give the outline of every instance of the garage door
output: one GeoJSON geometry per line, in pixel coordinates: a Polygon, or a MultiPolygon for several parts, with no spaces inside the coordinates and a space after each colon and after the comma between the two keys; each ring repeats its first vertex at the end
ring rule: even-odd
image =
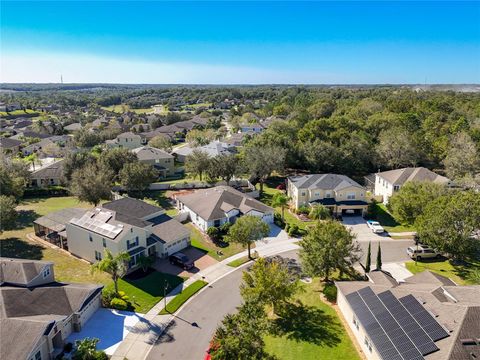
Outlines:
{"type": "Polygon", "coordinates": [[[171,255],[177,252],[182,250],[188,246],[188,244],[187,239],[184,239],[168,245],[167,251],[168,255],[171,255]]]}

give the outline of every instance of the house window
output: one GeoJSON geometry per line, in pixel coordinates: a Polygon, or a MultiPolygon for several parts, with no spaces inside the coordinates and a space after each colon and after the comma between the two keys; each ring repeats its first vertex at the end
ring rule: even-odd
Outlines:
{"type": "Polygon", "coordinates": [[[103,247],[106,247],[106,241],[103,237],[102,239],[103,247]]]}
{"type": "Polygon", "coordinates": [[[348,193],[347,196],[347,200],[354,200],[355,198],[355,193],[348,193]]]}
{"type": "Polygon", "coordinates": [[[394,191],[398,191],[400,187],[399,185],[394,185],[393,189],[394,187],[394,191]]]}
{"type": "Polygon", "coordinates": [[[101,261],[102,260],[102,256],[100,252],[96,251],[95,252],[95,258],[97,261],[101,261]]]}
{"type": "Polygon", "coordinates": [[[92,242],[93,242],[93,239],[91,234],[89,234],[89,241],[92,242]]]}
{"type": "Polygon", "coordinates": [[[331,193],[330,192],[326,192],[328,193],[325,193],[325,198],[330,198],[331,197],[331,193]]]}
{"type": "Polygon", "coordinates": [[[365,338],[364,343],[370,352],[372,352],[372,345],[370,340],[366,335],[365,338]]]}
{"type": "Polygon", "coordinates": [[[43,278],[45,278],[49,276],[50,274],[50,269],[51,268],[47,267],[43,270],[43,278]]]}
{"type": "Polygon", "coordinates": [[[34,359],[36,360],[40,360],[42,359],[41,354],[41,352],[39,351],[35,354],[34,359]]]}
{"type": "Polygon", "coordinates": [[[356,317],[355,315],[353,318],[353,323],[357,329],[358,331],[359,327],[359,322],[357,318],[356,317]]]}
{"type": "Polygon", "coordinates": [[[301,196],[305,196],[306,194],[303,190],[301,193],[301,196]]]}
{"type": "Polygon", "coordinates": [[[131,240],[127,240],[127,249],[130,249],[135,247],[139,245],[139,238],[138,236],[134,239],[136,240],[129,241],[131,240]]]}

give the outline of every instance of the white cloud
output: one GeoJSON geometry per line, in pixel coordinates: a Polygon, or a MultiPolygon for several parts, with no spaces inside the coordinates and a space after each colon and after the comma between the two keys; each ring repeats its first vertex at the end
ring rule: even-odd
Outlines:
{"type": "Polygon", "coordinates": [[[1,82],[40,82],[44,83],[59,82],[61,74],[65,83],[156,83],[179,84],[257,84],[280,83],[337,83],[346,79],[339,79],[337,74],[321,73],[308,71],[285,71],[239,66],[222,66],[194,63],[178,63],[159,61],[148,61],[102,57],[84,54],[46,53],[13,53],[7,54],[2,51],[0,67],[1,82]]]}

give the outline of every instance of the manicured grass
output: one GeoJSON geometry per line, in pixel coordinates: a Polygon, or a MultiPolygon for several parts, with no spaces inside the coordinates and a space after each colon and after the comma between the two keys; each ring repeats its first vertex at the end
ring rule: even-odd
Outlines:
{"type": "Polygon", "coordinates": [[[79,202],[75,197],[51,197],[49,198],[31,198],[23,200],[17,208],[19,215],[16,228],[15,229],[3,232],[0,236],[0,256],[7,257],[51,261],[55,264],[54,270],[57,281],[86,283],[99,283],[107,285],[111,283],[109,275],[105,273],[91,273],[89,264],[72,256],[68,255],[57,249],[46,247],[38,243],[27,240],[26,235],[34,232],[33,227],[33,222],[36,218],[61,209],[70,207],[87,208],[93,207],[87,203],[79,202]]]}
{"type": "Polygon", "coordinates": [[[191,297],[199,291],[209,283],[201,280],[198,280],[193,283],[184,289],[173,299],[169,302],[165,308],[161,310],[159,314],[162,315],[167,314],[174,313],[191,297]]]}
{"type": "Polygon", "coordinates": [[[480,267],[480,260],[473,261],[457,264],[447,259],[439,261],[418,261],[415,266],[415,261],[410,261],[405,264],[407,269],[414,274],[427,270],[440,274],[451,279],[457,284],[464,285],[480,284],[480,278],[476,277],[474,271],[479,271],[480,267]]]}
{"type": "Polygon", "coordinates": [[[26,111],[22,110],[17,110],[9,112],[0,112],[0,116],[2,117],[15,116],[19,116],[27,114],[37,114],[39,113],[35,111],[30,109],[26,109],[26,111]]]}
{"type": "Polygon", "coordinates": [[[130,105],[121,104],[119,105],[114,105],[106,107],[102,107],[104,110],[122,114],[129,111],[139,114],[153,113],[153,108],[146,108],[134,109],[129,106],[130,105]]]}
{"type": "MultiPolygon", "coordinates": [[[[168,283],[167,293],[176,287],[184,281],[182,278],[177,276],[154,271],[146,276],[136,280],[130,280],[127,278],[120,279],[118,283],[119,291],[124,291],[129,298],[128,301],[134,306],[133,311],[140,313],[146,313],[157,303],[164,297],[164,284],[168,283]]],[[[113,283],[109,286],[113,289],[113,283]]]]}
{"type": "Polygon", "coordinates": [[[251,260],[248,256],[247,256],[234,260],[226,265],[233,267],[238,267],[246,263],[251,260]]]}
{"type": "MultiPolygon", "coordinates": [[[[191,229],[191,245],[197,248],[206,252],[215,259],[220,261],[233,255],[245,250],[240,244],[233,243],[229,244],[225,244],[225,247],[221,247],[206,239],[200,230],[190,223],[186,225],[191,229]],[[218,251],[224,255],[218,255],[218,251]]],[[[252,249],[255,247],[252,245],[252,249]]]]}
{"type": "Polygon", "coordinates": [[[384,228],[387,231],[391,233],[398,232],[406,232],[415,231],[415,228],[412,226],[403,225],[397,222],[388,211],[384,204],[378,203],[377,206],[377,219],[384,228]]]}
{"type": "Polygon", "coordinates": [[[178,210],[170,203],[170,199],[168,197],[170,191],[148,191],[145,196],[142,200],[153,205],[159,206],[165,209],[166,214],[172,217],[178,215],[178,210]]]}
{"type": "Polygon", "coordinates": [[[312,283],[303,285],[304,291],[295,295],[295,302],[292,301],[274,322],[275,324],[273,334],[264,337],[267,352],[282,360],[298,359],[307,360],[325,359],[334,360],[341,360],[345,359],[354,360],[361,359],[334,309],[320,299],[320,295],[322,286],[316,278],[312,283]]]}

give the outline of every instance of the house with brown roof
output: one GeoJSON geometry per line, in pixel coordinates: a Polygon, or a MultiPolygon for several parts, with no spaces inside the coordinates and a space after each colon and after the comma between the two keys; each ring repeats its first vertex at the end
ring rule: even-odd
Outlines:
{"type": "Polygon", "coordinates": [[[437,174],[423,167],[408,167],[410,168],[405,168],[375,173],[374,195],[383,197],[383,203],[388,203],[388,199],[406,183],[411,181],[422,182],[431,182],[439,184],[448,185],[451,181],[447,178],[437,174]]]}
{"type": "Polygon", "coordinates": [[[114,254],[126,251],[131,255],[129,270],[136,269],[138,258],[142,256],[165,257],[190,246],[190,233],[189,229],[176,220],[165,214],[164,209],[133,198],[126,197],[106,203],[101,206],[89,210],[69,208],[45,215],[34,221],[35,235],[79,257],[93,263],[102,259],[106,248],[114,254]]]}
{"type": "Polygon", "coordinates": [[[425,271],[412,276],[399,283],[385,272],[375,272],[368,273],[370,281],[340,281],[335,283],[338,289],[337,302],[340,310],[367,359],[397,360],[472,360],[480,358],[480,285],[459,286],[449,279],[433,272],[425,271]]]}
{"type": "Polygon", "coordinates": [[[229,186],[217,186],[212,188],[198,190],[189,194],[176,196],[177,203],[177,207],[181,213],[186,213],[194,224],[204,231],[213,226],[218,227],[228,222],[234,223],[238,217],[245,215],[252,215],[260,218],[267,223],[273,223],[274,217],[274,209],[229,186]]]}
{"type": "Polygon", "coordinates": [[[63,171],[64,159],[50,163],[45,166],[38,168],[31,173],[29,186],[34,187],[44,187],[60,185],[63,183],[64,178],[63,171]]]}
{"type": "Polygon", "coordinates": [[[175,172],[174,160],[174,156],[160,149],[148,146],[143,146],[132,150],[132,152],[136,154],[139,162],[147,164],[153,166],[160,173],[160,177],[164,177],[173,176],[175,172]]]}
{"type": "Polygon", "coordinates": [[[124,132],[126,133],[119,134],[115,139],[111,140],[107,140],[105,143],[110,147],[123,147],[129,149],[134,149],[142,146],[144,141],[140,135],[135,134],[131,132],[124,132]]]}
{"type": "Polygon", "coordinates": [[[53,263],[49,262],[18,259],[0,258],[0,359],[28,360],[53,359],[62,352],[67,338],[73,331],[78,332],[101,305],[101,295],[102,285],[86,284],[70,284],[55,282],[53,263]]]}

